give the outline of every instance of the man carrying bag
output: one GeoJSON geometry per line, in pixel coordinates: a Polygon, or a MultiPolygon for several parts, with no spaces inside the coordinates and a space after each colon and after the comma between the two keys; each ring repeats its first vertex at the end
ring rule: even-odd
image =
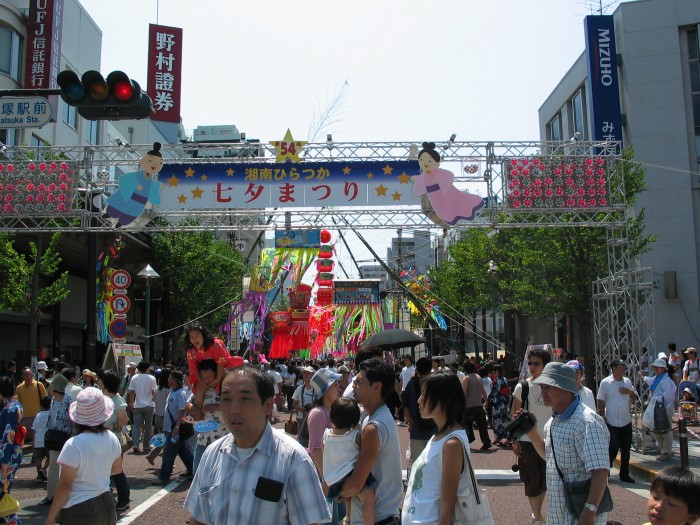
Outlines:
{"type": "Polygon", "coordinates": [[[650,390],[650,400],[643,418],[643,425],[650,430],[657,444],[661,450],[661,454],[655,458],[659,461],[667,461],[673,457],[672,447],[673,441],[673,435],[671,425],[677,388],[674,382],[668,375],[666,361],[658,358],[651,366],[656,376],[648,377],[640,376],[650,390]],[[664,408],[666,417],[664,418],[664,408]]]}

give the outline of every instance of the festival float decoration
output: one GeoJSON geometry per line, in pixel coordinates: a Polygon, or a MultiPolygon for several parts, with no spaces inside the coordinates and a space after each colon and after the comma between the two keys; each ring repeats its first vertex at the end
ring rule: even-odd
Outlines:
{"type": "Polygon", "coordinates": [[[330,232],[323,229],[320,233],[321,248],[316,259],[316,268],[317,272],[316,281],[316,295],[315,306],[311,307],[309,319],[310,345],[309,356],[316,357],[324,353],[331,353],[332,348],[330,344],[333,326],[333,304],[334,276],[333,246],[330,244],[332,237],[330,232]]]}

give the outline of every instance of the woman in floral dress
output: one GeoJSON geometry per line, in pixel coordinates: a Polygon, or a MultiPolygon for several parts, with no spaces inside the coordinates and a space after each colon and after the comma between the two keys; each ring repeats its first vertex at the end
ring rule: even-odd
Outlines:
{"type": "Polygon", "coordinates": [[[492,426],[496,439],[495,444],[499,446],[508,446],[508,442],[505,427],[511,419],[509,408],[511,396],[511,390],[502,374],[502,369],[500,365],[495,365],[492,370],[493,378],[493,384],[488,397],[488,401],[492,417],[492,426]]]}
{"type": "MultiPolygon", "coordinates": [[[[0,466],[3,492],[9,493],[16,473],[22,462],[22,452],[21,443],[16,443],[15,435],[22,418],[22,408],[20,403],[12,400],[15,393],[15,384],[9,376],[0,377],[0,404],[2,408],[0,412],[0,430],[2,434],[0,440],[0,466]]],[[[0,519],[0,523],[21,524],[20,520],[15,513],[0,519]]]]}

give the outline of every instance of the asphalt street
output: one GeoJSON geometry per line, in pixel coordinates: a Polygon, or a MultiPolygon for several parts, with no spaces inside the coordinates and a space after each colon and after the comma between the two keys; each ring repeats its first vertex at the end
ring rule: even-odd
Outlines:
{"type": "MultiPolygon", "coordinates": [[[[146,525],[184,525],[189,516],[183,505],[190,482],[186,480],[178,480],[177,476],[184,473],[184,467],[178,458],[175,465],[172,483],[164,488],[152,486],[150,482],[154,479],[160,465],[160,459],[156,459],[156,467],[152,467],[143,455],[136,455],[129,451],[124,457],[124,467],[127,474],[131,490],[131,506],[119,515],[119,524],[124,525],[135,523],[146,525]]],[[[511,470],[514,460],[512,449],[495,447],[488,451],[478,450],[481,444],[478,439],[472,445],[472,456],[480,485],[486,489],[496,525],[530,525],[530,510],[517,474],[511,470]]],[[[634,485],[620,483],[617,477],[617,470],[612,470],[610,484],[615,507],[608,517],[608,524],[638,525],[647,521],[645,514],[645,504],[648,494],[649,484],[638,479],[634,485]]],[[[32,466],[26,465],[19,470],[12,492],[20,500],[22,507],[21,516],[24,523],[43,525],[48,508],[38,504],[45,497],[46,483],[35,481],[36,471],[32,466]]],[[[408,446],[408,430],[404,427],[398,427],[402,450],[406,450],[408,446]]],[[[283,428],[282,422],[275,427],[283,428]]]]}

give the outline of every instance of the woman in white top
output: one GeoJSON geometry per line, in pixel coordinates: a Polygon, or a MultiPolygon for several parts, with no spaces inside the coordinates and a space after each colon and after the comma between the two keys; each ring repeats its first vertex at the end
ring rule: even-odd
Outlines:
{"type": "Polygon", "coordinates": [[[469,454],[469,443],[467,435],[460,423],[465,409],[466,404],[461,385],[456,375],[448,373],[432,373],[424,380],[418,402],[421,418],[433,418],[439,430],[431,439],[412,467],[402,510],[402,524],[407,525],[416,523],[427,524],[453,525],[455,518],[455,507],[458,495],[465,496],[471,489],[471,476],[465,454],[469,454]]]}
{"type": "Polygon", "coordinates": [[[116,521],[116,513],[114,500],[110,492],[110,475],[120,473],[122,469],[121,447],[115,434],[107,430],[104,425],[114,411],[114,403],[97,388],[89,387],[79,393],[75,402],[70,405],[69,415],[75,426],[76,435],[70,438],[63,447],[57,461],[61,468],[54,498],[44,525],[54,525],[58,520],[63,525],[83,525],[88,522],[92,525],[114,525],[116,521]]]}

